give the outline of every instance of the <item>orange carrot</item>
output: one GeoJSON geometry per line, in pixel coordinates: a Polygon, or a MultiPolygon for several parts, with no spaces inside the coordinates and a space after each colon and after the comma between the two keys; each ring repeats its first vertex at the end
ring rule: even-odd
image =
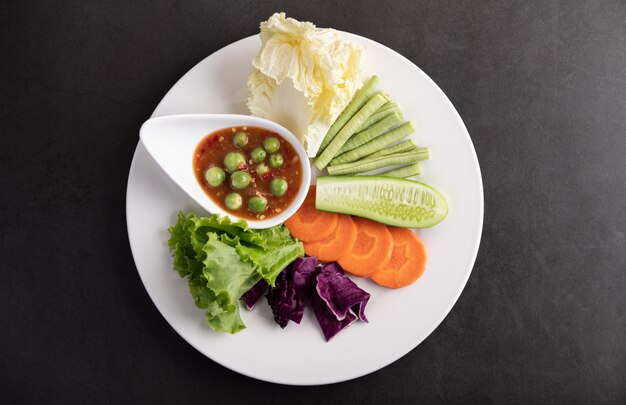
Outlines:
{"type": "Polygon", "coordinates": [[[305,198],[305,200],[303,204],[311,204],[311,202],[314,206],[315,202],[316,190],[316,185],[310,185],[309,189],[305,198]]]}
{"type": "Polygon", "coordinates": [[[357,227],[350,215],[340,214],[337,227],[334,233],[325,239],[315,242],[304,243],[305,253],[310,256],[315,256],[319,259],[326,262],[336,261],[352,249],[357,239],[357,227]]]}
{"type": "Polygon", "coordinates": [[[393,249],[391,258],[384,268],[371,276],[372,280],[382,286],[393,288],[400,288],[411,284],[417,280],[424,272],[427,257],[425,247],[422,241],[413,232],[404,228],[388,227],[393,239],[393,249]]]}
{"type": "Polygon", "coordinates": [[[353,220],[357,226],[357,238],[355,243],[351,250],[347,251],[338,261],[341,267],[347,272],[359,277],[367,277],[384,268],[391,257],[392,251],[392,238],[387,226],[364,218],[354,217],[353,220]]]}
{"type": "Polygon", "coordinates": [[[313,242],[322,240],[332,235],[336,230],[339,220],[339,214],[327,212],[319,211],[315,208],[315,187],[311,186],[308,194],[303,204],[285,223],[291,234],[297,238],[304,242],[313,242]]]}

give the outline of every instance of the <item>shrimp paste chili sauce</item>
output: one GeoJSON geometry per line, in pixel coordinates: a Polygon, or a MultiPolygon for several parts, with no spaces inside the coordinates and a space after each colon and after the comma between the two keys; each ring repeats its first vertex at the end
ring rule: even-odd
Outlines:
{"type": "Polygon", "coordinates": [[[302,180],[302,163],[296,151],[288,141],[275,132],[263,128],[247,126],[223,128],[207,135],[197,146],[193,158],[193,168],[196,178],[203,189],[213,202],[226,211],[240,218],[258,220],[270,218],[279,214],[292,204],[301,186],[302,180]],[[242,173],[231,176],[236,172],[246,172],[249,176],[242,173]],[[207,173],[207,170],[216,167],[221,169],[214,169],[207,173]],[[266,203],[263,208],[263,197],[266,203]],[[232,161],[236,162],[235,168],[232,161]]]}

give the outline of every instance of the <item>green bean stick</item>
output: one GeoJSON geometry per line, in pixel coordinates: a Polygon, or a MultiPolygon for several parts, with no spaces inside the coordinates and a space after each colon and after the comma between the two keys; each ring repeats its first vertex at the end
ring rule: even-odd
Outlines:
{"type": "Polygon", "coordinates": [[[377,174],[377,175],[381,176],[392,177],[405,178],[421,174],[421,169],[420,164],[418,161],[417,163],[411,164],[387,171],[377,174]]]}
{"type": "Polygon", "coordinates": [[[324,150],[330,143],[343,127],[367,102],[370,97],[374,92],[379,82],[379,78],[375,75],[373,75],[364,86],[355,93],[352,100],[344,109],[332,125],[323,139],[319,149],[318,154],[324,151],[324,150]]]}
{"type": "Polygon", "coordinates": [[[415,129],[411,121],[409,121],[383,134],[364,144],[333,159],[331,163],[335,165],[343,164],[353,162],[364,157],[380,150],[388,146],[412,133],[415,129]]]}
{"type": "Polygon", "coordinates": [[[357,131],[358,132],[364,131],[384,118],[393,113],[398,113],[402,119],[402,113],[400,109],[396,103],[392,101],[389,101],[386,103],[367,119],[357,131]]]}
{"type": "Polygon", "coordinates": [[[364,157],[363,159],[368,159],[377,157],[381,156],[385,156],[396,153],[402,152],[406,152],[417,149],[419,148],[410,140],[404,141],[384,149],[378,151],[364,157]]]}
{"type": "Polygon", "coordinates": [[[427,158],[426,154],[416,151],[411,151],[381,157],[334,166],[329,166],[328,171],[331,176],[345,175],[365,172],[385,167],[402,164],[412,164],[427,158]]]}
{"type": "Polygon", "coordinates": [[[380,135],[383,134],[401,122],[402,120],[400,115],[396,113],[391,113],[391,114],[365,130],[354,134],[343,146],[340,150],[337,155],[340,155],[366,143],[380,135]]]}
{"type": "Polygon", "coordinates": [[[323,152],[317,158],[314,162],[314,165],[320,170],[324,169],[349,138],[362,123],[375,111],[387,101],[384,95],[380,94],[376,94],[355,114],[337,134],[323,152]]]}

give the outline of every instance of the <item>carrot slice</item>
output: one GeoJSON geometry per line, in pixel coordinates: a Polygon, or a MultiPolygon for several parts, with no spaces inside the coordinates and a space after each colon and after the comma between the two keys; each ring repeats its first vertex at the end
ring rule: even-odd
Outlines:
{"type": "Polygon", "coordinates": [[[339,219],[339,214],[315,210],[315,187],[312,185],[303,204],[285,223],[291,234],[297,238],[304,242],[315,242],[327,238],[336,230],[339,219]]]}
{"type": "Polygon", "coordinates": [[[352,249],[357,239],[357,227],[351,216],[341,214],[339,218],[338,224],[335,232],[325,239],[315,242],[304,243],[304,247],[305,253],[309,256],[315,256],[319,259],[326,262],[336,261],[352,249]]]}
{"type": "Polygon", "coordinates": [[[316,189],[316,185],[310,185],[310,186],[304,201],[303,204],[315,204],[316,189]]]}
{"type": "Polygon", "coordinates": [[[425,247],[422,241],[410,230],[404,228],[388,227],[393,238],[393,249],[391,258],[385,267],[371,276],[372,280],[382,286],[393,288],[400,288],[414,283],[424,272],[427,257],[425,247]]]}
{"type": "Polygon", "coordinates": [[[346,271],[358,277],[367,277],[384,268],[391,257],[392,251],[392,238],[387,226],[364,218],[354,217],[353,220],[357,227],[357,238],[355,243],[351,250],[347,251],[338,261],[341,267],[346,271]]]}

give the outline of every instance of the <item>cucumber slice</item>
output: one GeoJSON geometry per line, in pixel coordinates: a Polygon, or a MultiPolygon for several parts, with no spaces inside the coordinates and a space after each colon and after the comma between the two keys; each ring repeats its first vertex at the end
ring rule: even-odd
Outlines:
{"type": "Polygon", "coordinates": [[[406,179],[378,176],[326,176],[317,178],[316,195],[316,210],[327,211],[353,215],[370,219],[388,225],[409,228],[426,228],[434,226],[440,222],[447,216],[448,210],[447,202],[443,195],[432,187],[420,182],[406,179]]]}

